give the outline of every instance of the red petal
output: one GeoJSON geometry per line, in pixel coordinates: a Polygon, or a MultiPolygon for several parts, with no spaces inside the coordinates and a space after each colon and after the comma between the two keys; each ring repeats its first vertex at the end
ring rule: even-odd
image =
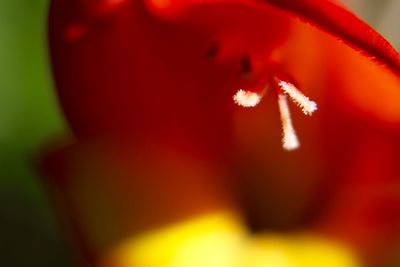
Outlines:
{"type": "Polygon", "coordinates": [[[358,18],[352,13],[332,1],[308,0],[262,0],[275,6],[292,12],[311,23],[334,35],[353,47],[366,53],[371,57],[386,65],[399,76],[400,74],[400,54],[378,33],[365,23],[358,18]]]}
{"type": "MultiPolygon", "coordinates": [[[[263,2],[267,3],[281,9],[288,11],[301,18],[307,22],[335,36],[357,50],[361,51],[370,57],[388,66],[394,72],[400,76],[400,55],[390,44],[386,39],[352,13],[332,0],[325,1],[317,0],[240,0],[233,1],[219,0],[207,0],[203,1],[193,0],[189,1],[175,0],[168,0],[169,7],[160,9],[163,15],[181,14],[183,9],[190,7],[190,2],[194,5],[205,4],[228,3],[241,3],[251,5],[263,2]]],[[[153,0],[147,2],[156,3],[164,3],[167,1],[159,1],[153,0]]]]}

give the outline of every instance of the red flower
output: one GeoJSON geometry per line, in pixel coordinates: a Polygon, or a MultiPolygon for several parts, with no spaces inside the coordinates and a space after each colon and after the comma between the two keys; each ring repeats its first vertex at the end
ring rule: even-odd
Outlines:
{"type": "MultiPolygon", "coordinates": [[[[372,255],[389,242],[390,233],[400,226],[400,202],[398,190],[393,193],[389,188],[398,188],[400,171],[396,161],[400,154],[400,56],[382,37],[348,11],[333,1],[307,0],[238,0],[232,1],[214,0],[102,0],[94,1],[72,0],[53,0],[50,15],[50,43],[55,79],[62,107],[79,144],[50,159],[46,169],[56,169],[55,176],[66,175],[65,162],[90,162],[94,152],[101,154],[110,149],[98,144],[98,140],[120,139],[111,151],[124,155],[108,163],[116,168],[124,158],[142,170],[152,182],[142,182],[140,177],[131,170],[119,176],[134,180],[116,188],[136,187],[151,191],[160,183],[165,187],[160,202],[167,201],[174,189],[190,198],[195,189],[182,185],[205,183],[201,195],[193,194],[194,204],[181,209],[177,200],[177,216],[165,215],[172,220],[218,206],[226,201],[215,200],[207,188],[219,187],[209,177],[203,181],[192,176],[186,181],[179,178],[167,183],[160,178],[162,171],[148,175],[149,169],[159,167],[159,157],[167,150],[200,162],[205,169],[215,166],[219,177],[227,177],[228,184],[236,184],[238,194],[230,192],[223,197],[239,201],[253,228],[285,230],[305,225],[312,229],[331,234],[352,244],[367,255],[372,255]],[[293,110],[293,120],[289,114],[288,98],[293,100],[308,115],[319,109],[310,119],[293,110]],[[124,145],[145,155],[143,160],[122,149],[124,145]],[[287,150],[299,149],[290,153],[281,148],[279,116],[283,126],[283,147],[287,150]],[[94,149],[90,144],[87,156],[85,143],[94,143],[94,149]]],[[[77,172],[67,178],[57,190],[74,190],[71,181],[81,175],[77,172]]],[[[76,207],[82,204],[68,193],[64,201],[76,207]]],[[[179,162],[167,172],[175,173],[184,167],[182,157],[179,162]]],[[[159,207],[154,194],[149,192],[153,200],[147,198],[146,205],[159,207]]],[[[164,222],[165,218],[150,215],[148,221],[164,222]]],[[[128,192],[122,199],[127,202],[128,192]]]]}

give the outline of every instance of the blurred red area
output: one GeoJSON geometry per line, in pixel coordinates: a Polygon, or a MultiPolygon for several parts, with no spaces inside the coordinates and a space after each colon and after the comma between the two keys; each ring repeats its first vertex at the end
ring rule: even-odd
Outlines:
{"type": "MultiPolygon", "coordinates": [[[[236,236],[246,235],[251,241],[263,232],[285,235],[282,240],[260,249],[267,254],[275,249],[285,252],[291,263],[276,266],[311,266],[301,245],[292,240],[297,235],[322,236],[333,243],[339,242],[351,257],[329,245],[314,262],[320,266],[330,261],[344,267],[358,266],[358,259],[364,266],[383,267],[398,243],[400,231],[400,168],[397,163],[400,155],[400,55],[378,34],[346,10],[332,2],[308,1],[88,1],[56,0],[52,3],[50,17],[50,42],[54,73],[62,108],[76,136],[75,144],[56,149],[45,158],[42,170],[48,177],[45,181],[60,209],[61,216],[77,249],[85,260],[100,266],[168,266],[181,248],[174,243],[152,242],[164,244],[158,251],[126,264],[121,261],[102,263],[102,259],[121,244],[147,233],[209,214],[228,212],[239,214],[238,218],[226,220],[241,225],[231,232],[236,236]],[[298,150],[289,152],[282,149],[277,96],[282,93],[273,85],[277,78],[292,83],[318,104],[318,110],[310,119],[294,109],[292,116],[302,146],[298,150]],[[232,98],[239,89],[260,93],[264,99],[253,108],[237,107],[232,98]],[[159,257],[158,265],[146,265],[147,258],[159,257]]],[[[272,264],[274,258],[262,258],[250,264],[272,264]]],[[[326,248],[317,241],[312,241],[310,251],[326,248]]],[[[142,255],[136,245],[127,254],[142,255]]],[[[260,247],[250,245],[249,256],[260,247]]],[[[176,234],[176,238],[191,239],[185,234],[176,234]]],[[[193,248],[190,255],[198,255],[193,248]]],[[[225,222],[214,227],[224,227],[225,222]]]]}

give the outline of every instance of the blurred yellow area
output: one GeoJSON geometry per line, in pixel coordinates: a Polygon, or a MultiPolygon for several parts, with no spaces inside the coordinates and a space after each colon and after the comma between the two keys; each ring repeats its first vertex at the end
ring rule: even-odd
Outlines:
{"type": "Polygon", "coordinates": [[[361,266],[356,256],[347,248],[330,240],[304,233],[300,235],[290,234],[285,235],[265,234],[250,235],[235,214],[225,212],[221,212],[191,219],[184,222],[138,236],[121,244],[106,257],[101,265],[103,267],[270,267],[357,267],[361,266]]]}
{"type": "Polygon", "coordinates": [[[112,253],[111,257],[105,261],[104,267],[162,267],[166,266],[171,267],[228,267],[233,266],[238,259],[239,253],[242,249],[247,235],[245,228],[241,225],[240,221],[234,214],[222,212],[199,217],[136,237],[124,243],[112,253]]]}
{"type": "Polygon", "coordinates": [[[354,253],[348,248],[331,240],[309,234],[293,235],[285,235],[281,236],[277,235],[264,234],[250,239],[247,243],[246,248],[239,265],[232,265],[236,267],[326,267],[357,267],[362,266],[354,253]]]}

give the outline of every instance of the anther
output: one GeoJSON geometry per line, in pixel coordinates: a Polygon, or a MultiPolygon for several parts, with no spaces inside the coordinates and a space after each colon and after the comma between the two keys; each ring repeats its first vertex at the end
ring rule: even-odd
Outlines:
{"type": "Polygon", "coordinates": [[[242,89],[239,89],[233,97],[234,102],[238,105],[244,107],[248,108],[257,106],[260,102],[264,94],[250,91],[246,91],[242,89]]]}
{"type": "Polygon", "coordinates": [[[278,79],[277,84],[281,89],[281,90],[289,96],[293,102],[297,104],[302,110],[305,115],[310,115],[317,110],[317,104],[313,101],[312,101],[302,93],[292,84],[288,82],[280,80],[279,81],[278,79]]]}
{"type": "Polygon", "coordinates": [[[282,145],[285,150],[291,151],[296,149],[299,148],[300,144],[292,123],[289,107],[287,97],[285,94],[279,92],[278,97],[278,103],[280,114],[281,121],[282,125],[282,145]]]}
{"type": "MultiPolygon", "coordinates": [[[[292,101],[300,107],[305,115],[312,115],[317,110],[317,106],[316,102],[312,101],[306,96],[293,84],[287,81],[274,77],[270,86],[278,91],[276,92],[282,127],[282,145],[283,149],[290,151],[298,149],[300,147],[300,143],[292,122],[288,99],[292,101]]],[[[260,92],[248,91],[241,89],[239,89],[233,97],[235,103],[240,106],[248,108],[257,106],[262,99],[268,86],[260,92]]],[[[247,59],[243,58],[241,63],[245,70],[250,69],[251,65],[248,65],[247,59]]]]}

